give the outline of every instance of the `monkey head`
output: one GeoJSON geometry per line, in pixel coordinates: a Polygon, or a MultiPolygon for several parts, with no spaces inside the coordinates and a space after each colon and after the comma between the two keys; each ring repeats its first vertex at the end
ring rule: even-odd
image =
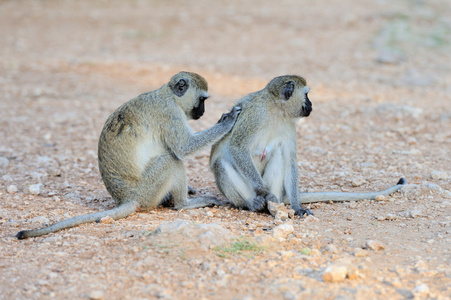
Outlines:
{"type": "Polygon", "coordinates": [[[312,104],[308,97],[309,88],[306,84],[306,80],[304,78],[294,75],[288,75],[275,78],[268,83],[267,88],[269,92],[273,97],[275,105],[281,110],[284,115],[294,118],[308,117],[312,111],[312,104]]]}
{"type": "Polygon", "coordinates": [[[209,97],[208,90],[208,85],[205,79],[196,73],[180,72],[172,77],[169,83],[170,88],[174,94],[177,103],[185,113],[188,119],[192,119],[196,120],[203,116],[205,109],[204,101],[209,97]]]}

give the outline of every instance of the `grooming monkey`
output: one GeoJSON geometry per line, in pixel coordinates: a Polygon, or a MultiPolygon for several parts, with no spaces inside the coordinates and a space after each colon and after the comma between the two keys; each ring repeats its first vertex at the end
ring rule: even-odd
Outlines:
{"type": "Polygon", "coordinates": [[[205,113],[204,102],[209,96],[207,83],[204,78],[195,73],[181,72],[172,77],[169,82],[158,89],[141,95],[127,102],[118,108],[107,120],[100,135],[98,149],[99,169],[105,185],[115,202],[116,208],[107,211],[74,217],[44,228],[19,232],[16,237],[20,239],[39,236],[84,223],[95,222],[106,216],[116,219],[123,218],[135,212],[137,208],[152,209],[172,197],[175,209],[189,209],[221,204],[215,197],[204,197],[187,200],[188,191],[186,174],[182,159],[204,147],[217,141],[231,130],[240,112],[240,107],[235,107],[228,113],[223,115],[217,124],[210,128],[194,134],[188,123],[189,119],[198,119],[205,113]]]}
{"type": "Polygon", "coordinates": [[[309,88],[304,78],[297,76],[281,76],[275,78],[262,90],[252,93],[237,101],[236,106],[242,109],[240,116],[230,133],[224,136],[220,141],[213,145],[210,158],[210,167],[214,174],[218,188],[236,207],[246,208],[252,211],[260,211],[264,210],[268,201],[289,203],[297,215],[312,214],[310,210],[301,208],[301,203],[308,203],[324,201],[349,201],[369,199],[373,199],[378,195],[388,195],[399,190],[405,182],[403,178],[394,186],[386,190],[372,193],[348,193],[334,192],[306,193],[300,194],[298,190],[298,172],[296,154],[296,134],[295,121],[300,118],[309,116],[312,110],[312,104],[308,97],[309,88]]]}

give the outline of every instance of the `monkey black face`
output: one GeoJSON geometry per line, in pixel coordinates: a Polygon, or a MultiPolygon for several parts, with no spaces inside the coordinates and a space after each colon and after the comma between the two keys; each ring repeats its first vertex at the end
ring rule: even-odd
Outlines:
{"type": "Polygon", "coordinates": [[[203,115],[205,111],[205,107],[204,102],[207,98],[208,97],[200,96],[199,99],[198,105],[194,107],[193,108],[191,112],[191,118],[195,120],[196,120],[203,116],[203,115]]]}
{"type": "Polygon", "coordinates": [[[308,93],[306,93],[305,96],[305,100],[301,110],[301,116],[306,117],[308,117],[312,111],[312,104],[308,97],[308,93]]]}

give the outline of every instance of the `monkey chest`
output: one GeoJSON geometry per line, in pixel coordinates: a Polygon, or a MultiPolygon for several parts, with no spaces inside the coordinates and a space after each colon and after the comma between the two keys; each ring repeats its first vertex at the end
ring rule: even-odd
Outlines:
{"type": "Polygon", "coordinates": [[[257,169],[262,174],[268,164],[272,162],[277,162],[280,166],[280,168],[284,168],[285,162],[289,161],[289,157],[293,152],[293,140],[289,134],[281,132],[276,133],[278,134],[270,135],[260,136],[253,144],[251,148],[251,153],[253,161],[257,169]]]}

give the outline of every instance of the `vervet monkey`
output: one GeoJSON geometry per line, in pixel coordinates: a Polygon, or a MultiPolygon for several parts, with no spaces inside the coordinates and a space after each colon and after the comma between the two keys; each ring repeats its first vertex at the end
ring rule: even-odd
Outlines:
{"type": "Polygon", "coordinates": [[[252,211],[260,211],[264,209],[268,201],[283,202],[290,205],[297,215],[312,214],[310,210],[301,208],[301,203],[307,203],[323,201],[348,201],[368,199],[373,199],[378,195],[387,195],[399,190],[406,181],[402,178],[397,185],[386,190],[372,193],[306,193],[300,194],[298,190],[298,171],[296,155],[296,134],[295,121],[300,118],[309,116],[312,110],[312,104],[308,97],[309,88],[304,78],[297,76],[281,76],[275,78],[262,90],[252,93],[237,101],[235,105],[242,109],[237,122],[230,133],[223,137],[220,141],[213,145],[210,158],[210,167],[214,174],[218,188],[235,206],[248,209],[252,211]]]}
{"type": "Polygon", "coordinates": [[[185,169],[182,159],[204,147],[217,141],[231,130],[240,112],[240,107],[235,107],[228,113],[223,115],[217,124],[210,128],[194,134],[188,123],[188,119],[198,119],[205,113],[204,102],[209,96],[206,80],[196,73],[180,72],[171,78],[169,82],[157,90],[142,94],[119,107],[107,120],[103,128],[99,139],[98,150],[99,169],[106,188],[115,201],[116,208],[107,211],[84,215],[65,220],[45,228],[18,232],[16,237],[20,239],[39,236],[81,224],[97,221],[106,216],[117,219],[126,217],[140,208],[148,210],[156,207],[172,196],[175,209],[189,209],[221,204],[215,197],[187,199],[188,188],[185,169]]]}

